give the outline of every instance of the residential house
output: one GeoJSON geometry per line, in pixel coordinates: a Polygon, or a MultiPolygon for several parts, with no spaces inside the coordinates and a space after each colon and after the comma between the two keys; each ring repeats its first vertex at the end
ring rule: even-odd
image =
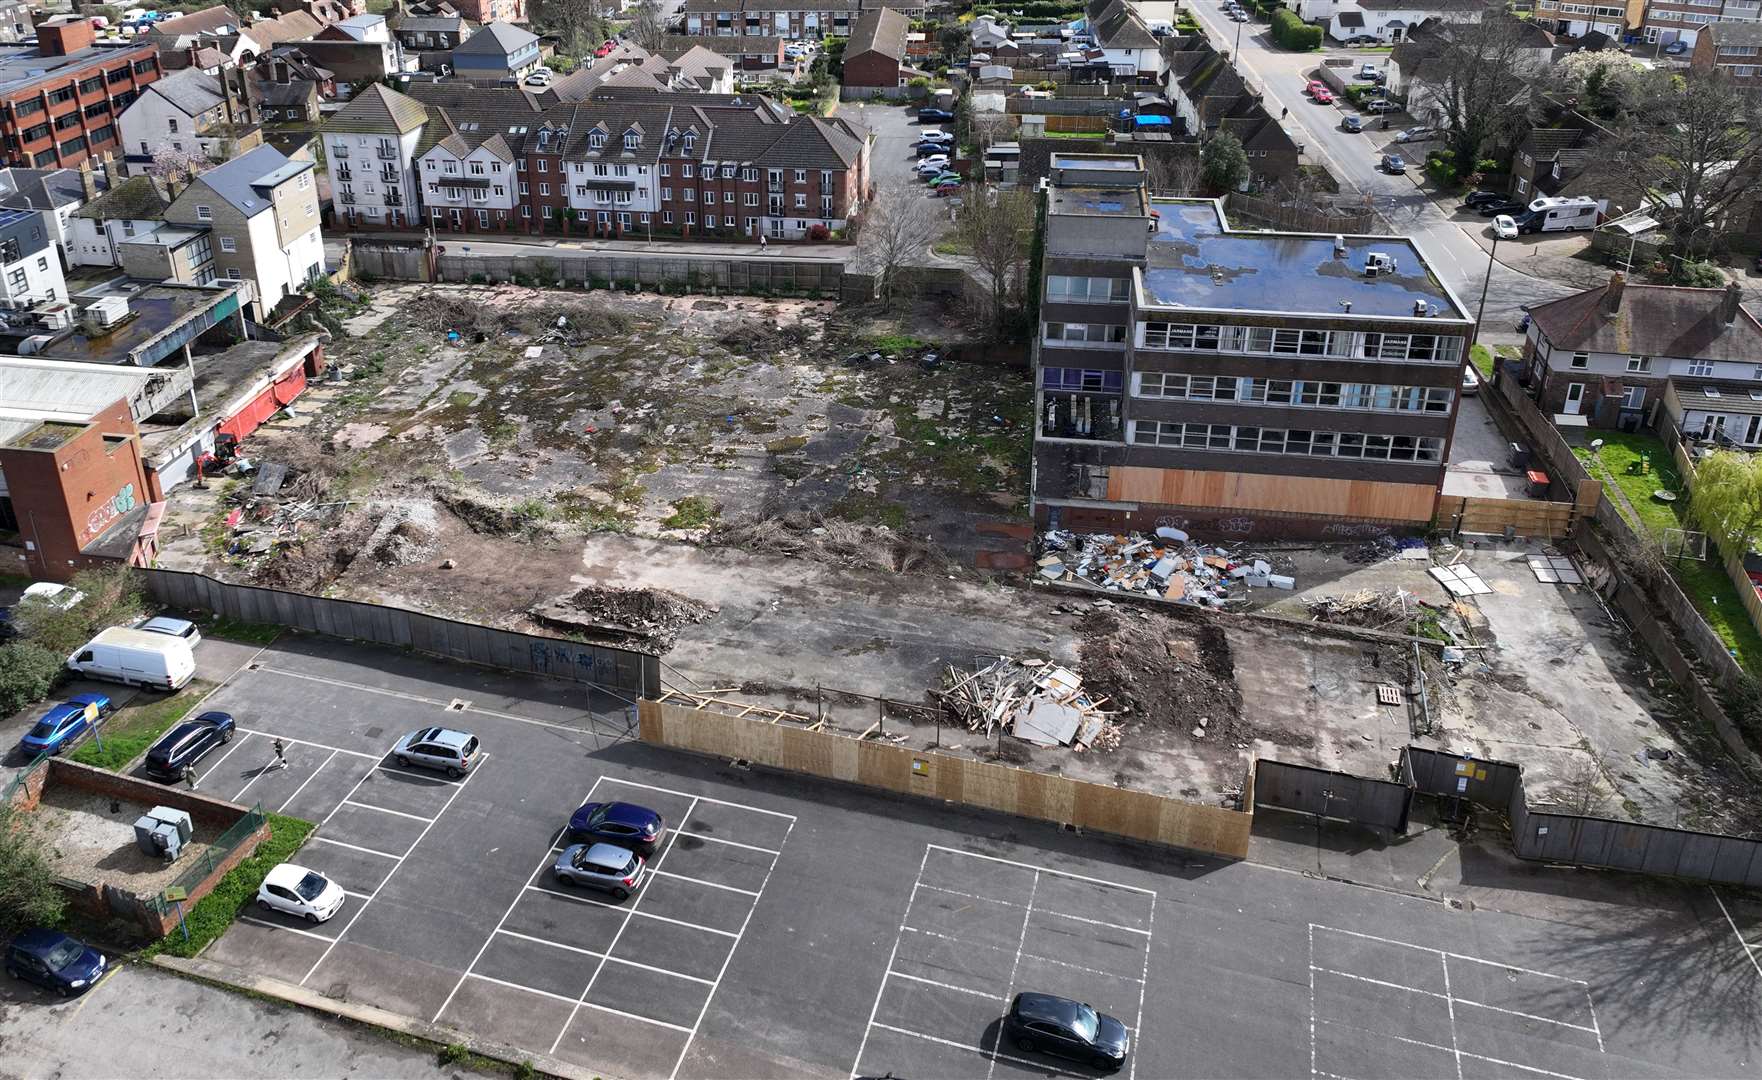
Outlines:
{"type": "Polygon", "coordinates": [[[910,20],[898,11],[883,7],[864,12],[853,27],[844,52],[842,84],[843,91],[893,91],[904,85],[906,78],[903,72],[907,54],[905,40],[910,20]]]}
{"type": "Polygon", "coordinates": [[[1496,9],[1489,0],[1339,0],[1328,24],[1327,36],[1338,43],[1354,38],[1368,36],[1393,45],[1405,39],[1411,30],[1430,19],[1449,21],[1477,21],[1487,12],[1496,9]]]}
{"type": "Polygon", "coordinates": [[[27,207],[41,212],[52,242],[56,244],[64,265],[73,265],[69,237],[71,216],[89,200],[96,197],[109,186],[108,177],[92,168],[88,160],[77,169],[38,170],[14,167],[0,169],[0,205],[27,207]]]}
{"type": "Polygon", "coordinates": [[[1167,42],[1161,51],[1165,70],[1167,107],[1175,118],[1176,137],[1205,139],[1220,131],[1228,131],[1242,141],[1250,166],[1250,188],[1265,189],[1293,179],[1297,174],[1301,147],[1266,110],[1260,97],[1202,35],[1191,35],[1167,42]]]}
{"type": "Polygon", "coordinates": [[[1159,83],[1166,69],[1161,53],[1161,42],[1151,31],[1135,5],[1126,0],[1089,0],[1086,33],[1094,45],[1104,53],[1107,71],[1112,78],[1159,83]]]}
{"type": "Polygon", "coordinates": [[[165,149],[187,153],[199,153],[213,160],[223,160],[233,153],[259,144],[261,139],[252,122],[248,103],[233,92],[229,79],[213,77],[193,68],[177,71],[149,85],[117,119],[129,165],[142,168],[151,163],[153,155],[165,149]]]}
{"type": "Polygon", "coordinates": [[[0,203],[0,295],[7,307],[24,309],[68,298],[62,264],[46,219],[49,215],[21,203],[0,203]]]}
{"type": "Polygon", "coordinates": [[[1613,132],[1575,108],[1539,95],[1535,102],[1542,120],[1524,134],[1511,158],[1509,192],[1513,198],[1526,202],[1542,196],[1588,196],[1609,201],[1612,217],[1641,206],[1642,192],[1639,179],[1606,167],[1597,167],[1618,139],[1613,132]]]}
{"type": "Polygon", "coordinates": [[[452,52],[453,73],[460,79],[495,80],[524,77],[540,64],[539,38],[530,32],[506,22],[491,22],[459,44],[452,52]]]}
{"type": "Polygon", "coordinates": [[[325,40],[307,39],[276,47],[271,55],[278,57],[292,53],[332,74],[340,96],[351,96],[357,88],[402,72],[409,68],[397,40],[360,42],[351,40],[325,40]]]}
{"type": "Polygon", "coordinates": [[[1741,84],[1762,87],[1762,22],[1719,22],[1710,25],[1697,38],[1691,56],[1691,68],[1701,72],[1719,70],[1741,84]]]}
{"type": "Polygon", "coordinates": [[[300,11],[312,16],[327,26],[354,16],[365,14],[365,3],[361,0],[273,0],[270,6],[280,15],[300,11]]]}
{"type": "Polygon", "coordinates": [[[251,87],[257,110],[263,124],[272,128],[278,125],[301,124],[317,124],[321,118],[321,97],[317,83],[305,80],[291,80],[284,82],[269,80],[253,80],[251,87]]]}
{"type": "Polygon", "coordinates": [[[1563,37],[1581,39],[1591,35],[1605,35],[1617,43],[1627,39],[1627,35],[1639,32],[1645,15],[1648,0],[1533,0],[1532,20],[1544,29],[1563,37]]]}
{"type": "Polygon", "coordinates": [[[408,17],[400,21],[394,31],[405,51],[415,53],[448,53],[470,37],[473,28],[460,15],[408,17]]]}
{"type": "Polygon", "coordinates": [[[392,41],[392,32],[384,16],[375,14],[361,14],[333,23],[313,36],[317,40],[346,41],[388,43],[392,41]]]}
{"type": "Polygon", "coordinates": [[[114,240],[114,250],[124,274],[131,278],[183,285],[210,286],[218,280],[214,254],[214,236],[207,226],[180,226],[160,222],[154,228],[114,240]]]}
{"type": "Polygon", "coordinates": [[[1531,323],[1525,340],[1523,382],[1542,410],[1554,416],[1556,424],[1628,430],[1660,425],[1659,411],[1667,411],[1672,426],[1693,437],[1713,438],[1717,432],[1746,447],[1762,447],[1762,324],[1742,303],[1742,290],[1735,282],[1723,290],[1632,284],[1616,272],[1605,285],[1530,307],[1531,323]]]}
{"type": "Polygon", "coordinates": [[[1641,36],[1645,46],[1656,46],[1654,53],[1679,42],[1691,49],[1697,44],[1701,32],[1710,26],[1731,23],[1755,22],[1762,17],[1762,3],[1757,0],[1650,0],[1646,6],[1641,36]]]}
{"type": "Polygon", "coordinates": [[[610,54],[584,63],[573,72],[552,80],[540,95],[548,103],[583,100],[601,88],[616,87],[637,90],[730,94],[735,90],[734,61],[695,42],[673,57],[650,53],[635,44],[622,44],[610,54]]]}
{"type": "Polygon", "coordinates": [[[221,276],[234,280],[246,279],[255,282],[255,320],[265,321],[269,312],[323,269],[324,257],[313,163],[290,160],[271,147],[261,146],[196,176],[165,211],[167,224],[197,229],[207,227],[214,241],[215,268],[221,276]]]}
{"type": "Polygon", "coordinates": [[[121,148],[115,119],[146,86],[162,76],[155,49],[149,44],[96,48],[91,20],[60,15],[36,26],[38,45],[0,45],[0,142],[5,148],[0,158],[3,163],[41,169],[74,166],[87,159],[121,148]]]}
{"type": "Polygon", "coordinates": [[[996,16],[990,13],[978,15],[969,26],[969,46],[973,53],[989,53],[1012,42],[1009,24],[997,21],[996,16]]]}
{"type": "MultiPolygon", "coordinates": [[[[827,37],[849,37],[860,15],[882,5],[876,0],[684,0],[679,23],[685,35],[704,35],[776,37],[787,39],[817,39],[827,37]]],[[[908,1],[892,5],[910,18],[922,18],[925,8],[908,1]]]]}
{"type": "Polygon", "coordinates": [[[333,207],[332,224],[339,228],[377,230],[385,228],[416,227],[422,223],[414,164],[417,148],[431,116],[420,101],[373,83],[324,123],[324,152],[333,207]]]}
{"type": "MultiPolygon", "coordinates": [[[[163,224],[165,210],[172,202],[163,182],[151,176],[143,175],[116,182],[108,191],[79,207],[70,218],[66,246],[70,264],[76,266],[116,266],[121,264],[120,243],[151,234],[163,224]]],[[[172,275],[156,275],[159,280],[172,275]]]]}
{"type": "Polygon", "coordinates": [[[154,46],[163,50],[181,51],[185,46],[184,40],[202,37],[224,37],[236,35],[241,27],[239,16],[225,5],[216,5],[199,11],[155,22],[145,35],[154,46]]]}
{"type": "Polygon", "coordinates": [[[248,43],[240,58],[268,56],[278,46],[297,41],[309,40],[325,28],[325,24],[318,18],[303,11],[294,11],[269,19],[260,19],[250,23],[240,31],[240,36],[248,43]]]}
{"type": "MultiPolygon", "coordinates": [[[[1449,76],[1449,65],[1439,61],[1448,54],[1455,36],[1455,28],[1463,21],[1435,17],[1409,29],[1404,40],[1393,48],[1387,67],[1386,85],[1390,94],[1406,99],[1407,113],[1424,124],[1443,126],[1444,107],[1438,95],[1449,76]]],[[[1556,46],[1551,35],[1527,20],[1516,20],[1514,30],[1521,36],[1513,58],[1513,72],[1519,76],[1537,75],[1555,60],[1556,46]]],[[[1526,90],[1520,82],[1514,86],[1511,108],[1521,111],[1526,90]]]]}
{"type": "Polygon", "coordinates": [[[526,0],[445,0],[436,4],[411,3],[407,5],[408,13],[415,15],[427,15],[439,13],[458,14],[476,25],[485,26],[493,22],[514,23],[528,22],[528,12],[526,0]]]}
{"type": "MultiPolygon", "coordinates": [[[[766,73],[775,71],[785,66],[784,50],[790,39],[779,37],[742,35],[738,36],[706,35],[696,36],[669,35],[663,41],[660,52],[663,57],[673,58],[701,48],[724,58],[737,72],[766,73]]],[[[789,66],[796,66],[791,60],[789,66]]]]}

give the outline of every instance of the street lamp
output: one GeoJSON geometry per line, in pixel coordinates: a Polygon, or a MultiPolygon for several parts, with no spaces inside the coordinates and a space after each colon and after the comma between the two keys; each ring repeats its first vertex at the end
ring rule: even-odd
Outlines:
{"type": "Polygon", "coordinates": [[[1484,310],[1490,286],[1490,281],[1494,265],[1498,243],[1500,238],[1495,224],[1493,235],[1493,242],[1489,254],[1489,259],[1477,313],[1476,325],[1470,341],[1471,348],[1477,343],[1482,321],[1484,320],[1484,310]]]}
{"type": "Polygon", "coordinates": [[[1232,69],[1236,71],[1239,60],[1241,35],[1246,19],[1236,21],[1237,28],[1235,45],[1232,60],[1232,69]]]}

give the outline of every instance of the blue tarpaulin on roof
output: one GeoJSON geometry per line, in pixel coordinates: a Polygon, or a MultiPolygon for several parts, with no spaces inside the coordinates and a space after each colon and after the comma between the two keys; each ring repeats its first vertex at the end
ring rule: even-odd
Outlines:
{"type": "Polygon", "coordinates": [[[1140,115],[1135,118],[1135,125],[1139,127],[1169,126],[1171,122],[1170,117],[1157,115],[1140,115]]]}

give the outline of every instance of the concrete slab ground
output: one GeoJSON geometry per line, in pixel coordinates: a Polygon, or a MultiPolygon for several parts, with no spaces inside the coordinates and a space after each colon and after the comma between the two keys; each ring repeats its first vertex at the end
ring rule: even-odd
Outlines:
{"type": "MultiPolygon", "coordinates": [[[[365,1002],[608,1074],[662,1077],[1092,1075],[997,1043],[996,1022],[1012,993],[1026,988],[1085,995],[1135,1028],[1134,1064],[1123,1075],[1430,1075],[1452,1071],[1601,1078],[1618,1076],[1747,1076],[1762,1038],[1762,987],[1749,952],[1708,891],[1660,886],[1636,892],[1634,906],[1574,900],[1572,877],[1527,880],[1497,865],[1444,864],[1431,888],[1484,871],[1508,900],[1502,909],[1459,908],[1277,866],[1229,863],[655,750],[628,738],[621,714],[580,699],[575,721],[540,717],[580,690],[470,672],[484,693],[502,693],[502,708],[448,711],[451,689],[418,686],[426,660],[306,637],[272,649],[216,693],[258,729],[371,755],[423,723],[452,723],[478,734],[487,756],[469,777],[432,793],[376,786],[404,774],[373,763],[297,858],[348,879],[352,895],[333,925],[284,928],[257,916],[235,925],[205,957],[245,972],[274,973],[342,1002],[365,1002]],[[543,870],[555,859],[560,825],[578,801],[607,795],[654,805],[668,819],[655,874],[625,903],[561,886],[543,870]],[[337,811],[353,802],[429,817],[412,838],[337,811]]],[[[1378,857],[1390,882],[1411,874],[1411,859],[1432,853],[1428,831],[1418,845],[1378,857]]],[[[1282,838],[1269,849],[1296,858],[1303,841],[1282,838]]]]}

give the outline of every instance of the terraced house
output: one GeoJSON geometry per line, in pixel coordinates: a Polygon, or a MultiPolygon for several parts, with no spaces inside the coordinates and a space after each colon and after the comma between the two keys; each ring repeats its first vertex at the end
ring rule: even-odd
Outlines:
{"type": "Polygon", "coordinates": [[[475,88],[440,83],[412,86],[412,96],[374,86],[372,100],[351,102],[323,131],[340,229],[432,228],[438,232],[520,232],[612,236],[712,236],[796,239],[843,227],[865,198],[869,184],[869,135],[852,121],[794,115],[761,97],[607,90],[581,102],[544,104],[544,99],[512,88],[475,88]],[[353,163],[363,148],[385,158],[383,172],[364,179],[353,163]],[[399,203],[366,205],[396,188],[399,203]]]}

